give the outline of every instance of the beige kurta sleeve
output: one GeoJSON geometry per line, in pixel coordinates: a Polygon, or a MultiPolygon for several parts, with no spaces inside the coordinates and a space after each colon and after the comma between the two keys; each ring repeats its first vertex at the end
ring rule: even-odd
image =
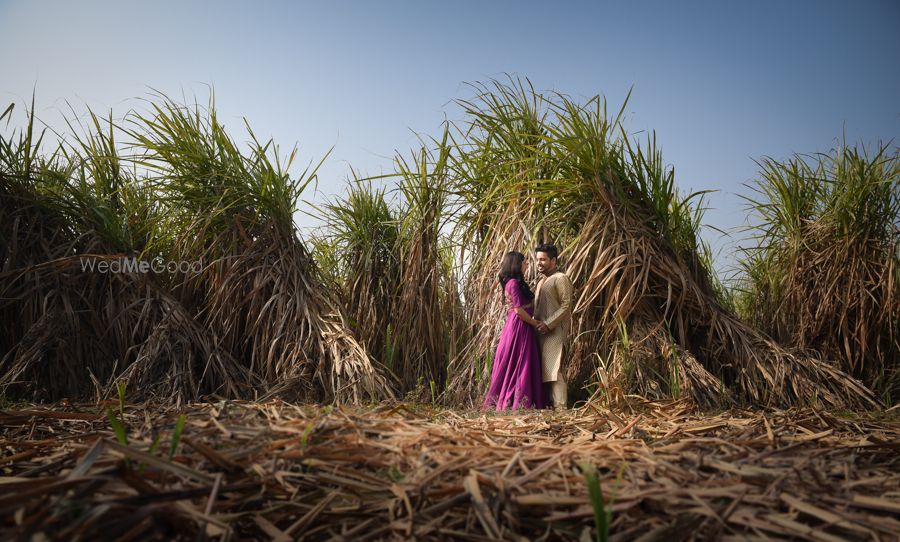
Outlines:
{"type": "Polygon", "coordinates": [[[547,326],[553,331],[566,316],[571,314],[573,303],[573,286],[568,276],[564,274],[560,274],[554,282],[554,285],[559,303],[558,309],[551,315],[544,320],[547,326]]]}

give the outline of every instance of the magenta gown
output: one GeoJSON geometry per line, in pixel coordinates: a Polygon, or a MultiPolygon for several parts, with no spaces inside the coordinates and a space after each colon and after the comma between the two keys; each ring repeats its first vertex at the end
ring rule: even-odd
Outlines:
{"type": "Polygon", "coordinates": [[[485,409],[494,408],[498,410],[525,408],[543,408],[544,403],[539,350],[536,331],[516,314],[514,307],[523,307],[529,315],[533,315],[532,303],[522,297],[516,279],[509,279],[504,288],[508,304],[507,319],[501,334],[493,362],[490,385],[483,405],[485,409]]]}

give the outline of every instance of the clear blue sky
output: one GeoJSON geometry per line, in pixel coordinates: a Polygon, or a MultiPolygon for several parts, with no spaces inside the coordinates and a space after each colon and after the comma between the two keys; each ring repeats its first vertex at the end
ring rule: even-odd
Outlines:
{"type": "MultiPolygon", "coordinates": [[[[424,1],[318,2],[95,2],[0,0],[0,104],[28,101],[36,88],[38,117],[54,125],[68,102],[121,115],[152,87],[177,96],[183,91],[205,98],[205,83],[214,85],[221,118],[240,136],[240,117],[247,117],[259,136],[271,136],[286,149],[299,142],[301,162],[317,161],[333,144],[336,148],[321,172],[316,199],[343,191],[350,166],[368,175],[390,170],[394,150],[406,151],[417,143],[412,131],[435,135],[445,116],[455,119],[451,100],[470,96],[463,82],[502,77],[506,72],[530,78],[538,90],[557,90],[575,96],[604,95],[616,107],[633,84],[627,124],[634,131],[655,129],[666,160],[675,167],[677,183],[686,189],[717,189],[705,222],[725,230],[743,224],[746,215],[737,193],[748,193],[742,184],[756,176],[755,158],[829,150],[843,131],[850,141],[870,143],[900,136],[900,1],[655,2],[428,2],[424,1]]],[[[721,248],[720,269],[730,262],[731,243],[710,230],[706,235],[714,247],[721,248]]],[[[309,218],[297,216],[302,226],[314,225],[309,218]]]]}

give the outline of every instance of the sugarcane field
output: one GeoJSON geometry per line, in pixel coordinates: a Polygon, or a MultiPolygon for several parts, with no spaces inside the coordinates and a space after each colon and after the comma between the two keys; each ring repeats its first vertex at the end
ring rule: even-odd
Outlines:
{"type": "Polygon", "coordinates": [[[0,102],[0,540],[209,540],[675,541],[716,540],[900,541],[900,154],[896,139],[853,139],[834,125],[827,150],[789,146],[790,154],[773,155],[742,148],[754,171],[734,194],[743,226],[726,275],[706,237],[713,182],[679,177],[662,150],[690,144],[635,124],[634,87],[619,98],[539,88],[524,74],[506,73],[459,84],[451,101],[435,100],[428,111],[440,129],[417,132],[381,174],[353,169],[332,193],[320,188],[336,158],[276,139],[255,128],[256,103],[246,118],[223,113],[213,89],[192,96],[149,89],[125,110],[42,103],[41,89],[0,102]]]}

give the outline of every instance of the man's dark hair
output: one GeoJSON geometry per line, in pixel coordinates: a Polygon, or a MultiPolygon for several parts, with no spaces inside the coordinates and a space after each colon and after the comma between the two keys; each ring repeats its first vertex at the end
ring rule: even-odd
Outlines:
{"type": "Polygon", "coordinates": [[[539,245],[534,249],[535,253],[539,252],[543,252],[547,254],[551,259],[558,258],[558,251],[555,245],[551,244],[544,243],[539,245]]]}

